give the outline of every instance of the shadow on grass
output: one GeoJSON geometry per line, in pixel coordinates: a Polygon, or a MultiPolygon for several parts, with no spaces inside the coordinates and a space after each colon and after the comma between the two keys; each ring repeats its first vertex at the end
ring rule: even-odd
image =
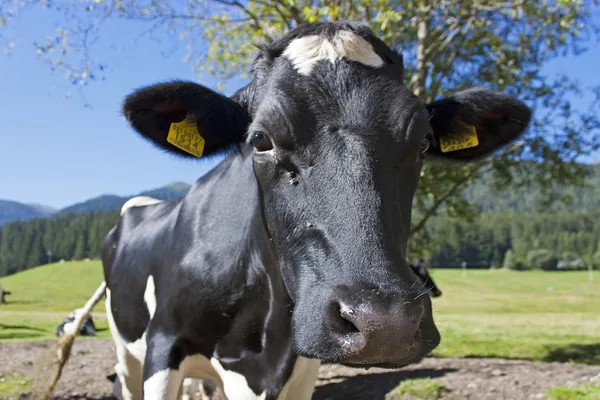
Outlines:
{"type": "Polygon", "coordinates": [[[557,346],[547,346],[547,353],[542,359],[542,361],[551,362],[571,362],[583,364],[600,365],[600,343],[590,343],[586,344],[570,343],[572,344],[557,346]]]}
{"type": "MultiPolygon", "coordinates": [[[[592,365],[600,365],[600,343],[571,343],[562,345],[547,345],[543,346],[542,354],[535,357],[513,357],[502,354],[466,354],[459,357],[466,359],[498,359],[520,361],[545,362],[553,362],[572,363],[592,365]]],[[[446,358],[445,356],[434,355],[429,357],[446,358]]]]}
{"type": "Polygon", "coordinates": [[[43,329],[24,325],[9,325],[0,323],[0,340],[21,339],[37,338],[46,335],[47,331],[43,329]]]}
{"type": "MultiPolygon", "coordinates": [[[[7,305],[13,306],[14,305],[29,305],[39,303],[38,301],[24,300],[17,300],[13,301],[9,298],[8,297],[6,306],[7,305]]],[[[1,311],[1,307],[0,309],[1,311]]]]}
{"type": "Polygon", "coordinates": [[[0,328],[4,329],[27,330],[31,330],[39,332],[46,332],[44,329],[22,325],[8,325],[0,323],[0,328]]]}
{"type": "Polygon", "coordinates": [[[314,400],[344,400],[348,399],[359,400],[383,400],[387,394],[395,388],[403,381],[412,379],[427,378],[436,378],[458,370],[448,368],[446,369],[419,369],[407,371],[399,371],[358,375],[352,376],[337,376],[329,379],[334,379],[347,378],[342,382],[332,383],[317,387],[312,398],[314,400]]]}
{"type": "Polygon", "coordinates": [[[44,336],[44,334],[40,333],[18,332],[6,332],[0,331],[0,340],[24,339],[39,338],[44,336]]]}

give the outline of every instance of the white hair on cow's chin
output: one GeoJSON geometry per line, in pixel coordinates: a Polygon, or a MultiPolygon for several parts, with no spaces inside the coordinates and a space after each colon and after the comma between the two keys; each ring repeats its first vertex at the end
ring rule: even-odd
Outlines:
{"type": "Polygon", "coordinates": [[[282,54],[291,61],[295,69],[302,75],[309,75],[317,61],[328,60],[332,63],[339,59],[345,58],[345,59],[358,62],[371,67],[381,67],[384,63],[380,56],[375,52],[371,44],[364,39],[352,32],[348,31],[340,31],[331,39],[316,35],[312,35],[298,38],[291,41],[282,54]]]}

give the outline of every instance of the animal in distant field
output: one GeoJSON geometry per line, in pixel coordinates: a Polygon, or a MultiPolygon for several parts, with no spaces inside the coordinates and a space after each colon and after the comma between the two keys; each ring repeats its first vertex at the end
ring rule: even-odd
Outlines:
{"type": "MultiPolygon", "coordinates": [[[[55,330],[55,336],[62,337],[66,332],[70,332],[74,329],[75,323],[75,319],[85,311],[82,309],[76,309],[69,314],[63,321],[55,330]]],[[[96,336],[96,330],[95,325],[93,321],[93,317],[88,313],[79,331],[79,335],[84,336],[96,336]]]]}

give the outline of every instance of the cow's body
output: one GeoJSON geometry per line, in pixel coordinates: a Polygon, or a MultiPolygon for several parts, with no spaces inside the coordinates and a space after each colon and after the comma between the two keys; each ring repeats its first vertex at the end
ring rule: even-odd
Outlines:
{"type": "MultiPolygon", "coordinates": [[[[183,199],[160,202],[133,199],[123,207],[123,214],[119,223],[106,238],[103,260],[107,290],[107,310],[112,334],[119,351],[119,362],[127,366],[137,379],[147,352],[145,341],[164,331],[173,331],[175,336],[157,344],[159,353],[165,349],[182,347],[173,353],[182,355],[161,366],[162,361],[146,363],[149,377],[166,369],[184,365],[181,377],[222,380],[225,393],[232,399],[275,399],[288,381],[296,364],[301,377],[293,382],[296,399],[310,398],[319,364],[316,360],[298,359],[292,349],[290,322],[292,305],[274,263],[261,251],[269,242],[257,208],[258,194],[252,180],[251,151],[235,151],[226,160],[197,182],[183,199]],[[218,190],[226,185],[227,190],[218,190]]],[[[127,382],[127,375],[118,370],[119,379],[127,382]]]]}
{"type": "Polygon", "coordinates": [[[347,22],[302,25],[260,51],[254,66],[255,78],[229,98],[195,83],[175,81],[141,88],[126,98],[122,110],[134,130],[157,146],[181,157],[199,157],[229,151],[227,158],[207,175],[200,179],[183,199],[163,202],[148,198],[134,198],[124,205],[119,223],[106,237],[103,256],[108,318],[119,361],[116,368],[124,399],[176,399],[185,377],[213,381],[231,399],[310,399],[320,362],[339,363],[355,367],[397,368],[418,361],[440,343],[427,291],[406,261],[412,202],[425,156],[460,162],[478,160],[519,137],[529,122],[531,111],[515,98],[481,88],[466,90],[426,105],[404,86],[402,58],[362,24],[347,22]]]}

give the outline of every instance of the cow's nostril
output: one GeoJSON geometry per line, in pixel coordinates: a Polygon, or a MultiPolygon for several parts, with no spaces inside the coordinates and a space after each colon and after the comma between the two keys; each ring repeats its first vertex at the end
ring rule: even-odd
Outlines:
{"type": "Polygon", "coordinates": [[[327,320],[331,329],[338,334],[343,335],[354,334],[360,332],[359,326],[355,322],[355,317],[356,311],[342,303],[334,301],[329,304],[327,312],[327,320]]]}
{"type": "Polygon", "coordinates": [[[339,308],[339,314],[342,318],[343,323],[347,329],[347,333],[356,333],[361,331],[357,323],[358,321],[357,317],[356,312],[353,308],[343,303],[340,303],[339,308]]]}

